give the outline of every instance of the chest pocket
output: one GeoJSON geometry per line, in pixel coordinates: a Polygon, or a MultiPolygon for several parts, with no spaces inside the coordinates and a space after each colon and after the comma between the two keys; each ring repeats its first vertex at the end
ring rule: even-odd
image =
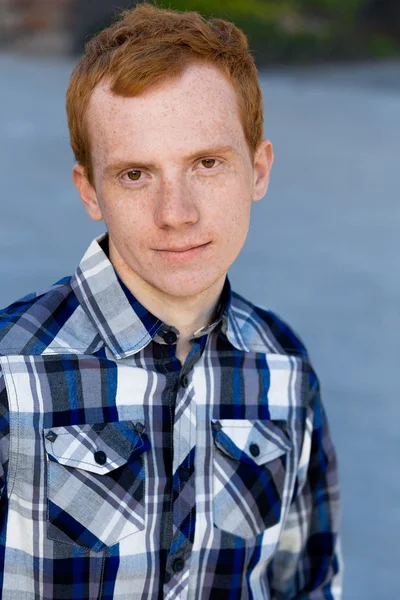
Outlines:
{"type": "Polygon", "coordinates": [[[278,523],[281,515],[282,495],[285,483],[287,455],[293,446],[286,430],[286,423],[282,421],[255,421],[236,419],[221,419],[212,423],[214,442],[213,506],[215,526],[236,536],[244,538],[252,538],[278,523]]]}
{"type": "Polygon", "coordinates": [[[143,422],[124,421],[124,422],[89,424],[58,427],[43,430],[47,459],[47,477],[48,537],[54,540],[85,547],[95,551],[101,551],[127,536],[144,529],[145,470],[143,456],[150,447],[150,443],[144,431],[143,422]]]}

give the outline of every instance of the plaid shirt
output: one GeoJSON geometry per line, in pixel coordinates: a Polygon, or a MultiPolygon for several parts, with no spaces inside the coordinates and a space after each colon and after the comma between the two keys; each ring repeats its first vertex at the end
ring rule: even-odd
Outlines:
{"type": "Polygon", "coordinates": [[[148,312],[119,280],[103,248],[104,237],[92,243],[73,277],[64,279],[43,292],[31,294],[0,313],[0,452],[1,478],[0,582],[3,600],[57,599],[106,600],[172,599],[263,600],[338,600],[341,596],[341,573],[338,546],[338,490],[335,455],[319,393],[318,381],[302,344],[289,328],[272,313],[255,306],[231,290],[227,279],[213,323],[194,333],[190,352],[183,366],[175,356],[177,332],[148,312]]]}

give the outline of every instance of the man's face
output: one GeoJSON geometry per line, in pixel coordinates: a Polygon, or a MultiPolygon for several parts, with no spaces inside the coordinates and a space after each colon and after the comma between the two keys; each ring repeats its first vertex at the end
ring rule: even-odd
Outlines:
{"type": "Polygon", "coordinates": [[[178,79],[170,80],[135,97],[125,98],[113,95],[106,84],[99,85],[94,91],[89,105],[88,120],[94,175],[94,187],[85,180],[82,166],[75,167],[74,179],[91,218],[98,220],[104,218],[109,234],[110,257],[122,278],[130,278],[138,283],[169,296],[187,298],[201,293],[224,280],[227,271],[241,250],[248,231],[252,201],[260,199],[265,193],[273,157],[271,144],[265,141],[261,144],[253,161],[245,137],[240,118],[236,92],[230,82],[215,67],[202,64],[192,64],[178,79]]]}

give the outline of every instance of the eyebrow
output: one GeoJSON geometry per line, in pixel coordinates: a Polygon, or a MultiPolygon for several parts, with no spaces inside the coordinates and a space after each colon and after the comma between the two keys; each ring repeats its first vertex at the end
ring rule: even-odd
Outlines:
{"type": "MultiPolygon", "coordinates": [[[[104,171],[106,175],[112,175],[133,167],[138,169],[143,168],[151,168],[157,166],[153,163],[146,163],[140,160],[136,160],[123,160],[112,163],[106,167],[104,171]]],[[[212,147],[209,148],[201,149],[183,158],[186,163],[202,156],[211,156],[225,154],[237,154],[237,152],[232,145],[228,145],[224,146],[212,147]]]]}

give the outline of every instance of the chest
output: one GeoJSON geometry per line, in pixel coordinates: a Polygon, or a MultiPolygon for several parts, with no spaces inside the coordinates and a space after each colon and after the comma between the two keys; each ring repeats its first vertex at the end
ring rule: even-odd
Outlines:
{"type": "MultiPolygon", "coordinates": [[[[193,547],[220,547],[230,539],[240,539],[250,546],[261,532],[265,537],[265,547],[271,551],[278,539],[294,484],[299,452],[304,433],[304,374],[301,362],[287,356],[234,353],[219,353],[207,348],[188,372],[175,371],[164,361],[148,361],[144,355],[119,361],[91,356],[54,355],[31,357],[11,356],[0,359],[9,404],[11,437],[8,482],[10,509],[9,529],[13,531],[13,544],[25,553],[36,545],[42,558],[70,552],[100,556],[118,545],[120,555],[129,556],[131,566],[150,560],[147,548],[151,545],[155,556],[167,538],[172,548],[184,539],[179,550],[189,556],[193,547]],[[34,514],[27,537],[25,513],[34,514]],[[182,522],[189,522],[189,528],[182,530],[182,522]]],[[[196,569],[193,554],[191,568],[196,569]]]]}

